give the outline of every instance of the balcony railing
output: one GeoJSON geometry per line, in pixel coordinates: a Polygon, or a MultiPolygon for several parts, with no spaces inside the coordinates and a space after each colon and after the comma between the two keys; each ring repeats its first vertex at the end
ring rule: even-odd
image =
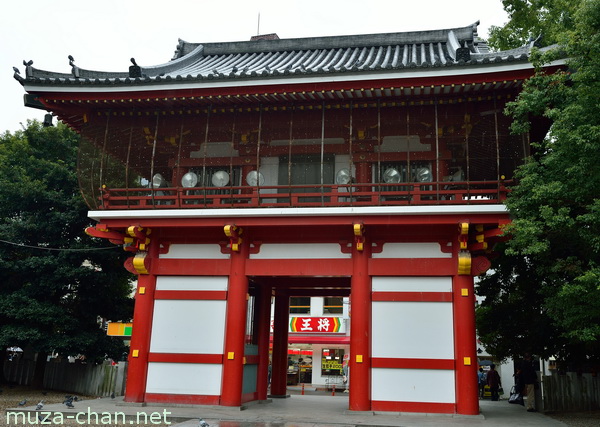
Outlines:
{"type": "Polygon", "coordinates": [[[195,188],[157,188],[103,189],[100,209],[216,209],[241,208],[304,207],[390,206],[395,205],[449,205],[500,204],[506,197],[509,181],[470,181],[468,182],[442,182],[381,184],[270,186],[253,187],[241,186],[195,188]]]}

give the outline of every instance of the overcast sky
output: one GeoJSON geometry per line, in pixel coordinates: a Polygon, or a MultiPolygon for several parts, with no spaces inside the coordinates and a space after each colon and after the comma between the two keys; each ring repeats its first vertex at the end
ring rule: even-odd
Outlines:
{"type": "Polygon", "coordinates": [[[43,120],[44,111],[23,107],[24,88],[13,78],[12,66],[16,66],[24,74],[23,60],[33,60],[35,68],[70,74],[68,55],[72,55],[80,69],[127,72],[132,56],[141,67],[169,62],[180,39],[195,43],[248,40],[258,32],[262,34],[277,33],[280,38],[289,38],[397,32],[462,27],[480,20],[479,37],[487,38],[490,25],[502,25],[508,20],[499,0],[227,0],[109,0],[76,2],[64,0],[3,1],[0,10],[0,133],[19,130],[30,119],[43,120]]]}

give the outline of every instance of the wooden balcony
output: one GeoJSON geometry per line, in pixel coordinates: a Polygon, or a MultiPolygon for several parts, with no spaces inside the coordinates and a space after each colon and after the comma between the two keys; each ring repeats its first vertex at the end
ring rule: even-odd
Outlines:
{"type": "Polygon", "coordinates": [[[274,186],[249,187],[241,186],[195,188],[156,188],[104,189],[99,209],[203,209],[317,207],[385,206],[402,205],[459,205],[500,204],[505,200],[508,190],[509,181],[470,181],[468,182],[443,182],[379,184],[274,186]]]}

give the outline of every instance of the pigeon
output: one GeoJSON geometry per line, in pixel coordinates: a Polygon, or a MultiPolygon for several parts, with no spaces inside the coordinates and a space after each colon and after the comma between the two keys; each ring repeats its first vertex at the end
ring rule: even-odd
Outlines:
{"type": "Polygon", "coordinates": [[[16,74],[20,74],[20,73],[19,69],[13,66],[13,68],[12,66],[13,70],[16,74]]]}
{"type": "Polygon", "coordinates": [[[36,409],[37,410],[41,410],[44,406],[44,401],[42,400],[37,404],[36,409]]]}
{"type": "Polygon", "coordinates": [[[209,425],[206,421],[201,418],[199,420],[199,427],[209,427],[209,425]]]}
{"type": "Polygon", "coordinates": [[[115,399],[115,394],[116,393],[112,392],[110,397],[112,398],[110,399],[115,399]]]}
{"type": "Polygon", "coordinates": [[[24,406],[27,402],[27,400],[25,399],[23,400],[17,404],[19,405],[17,406],[24,406]]]}
{"type": "Polygon", "coordinates": [[[70,408],[74,408],[74,406],[71,400],[66,400],[68,401],[64,402],[67,407],[70,408]]]}

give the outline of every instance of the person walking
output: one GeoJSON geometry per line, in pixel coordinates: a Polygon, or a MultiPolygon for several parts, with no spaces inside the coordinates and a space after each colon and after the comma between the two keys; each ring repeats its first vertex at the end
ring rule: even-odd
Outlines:
{"type": "Polygon", "coordinates": [[[499,401],[499,394],[498,392],[501,385],[501,381],[499,373],[495,369],[495,364],[492,364],[488,373],[487,374],[487,385],[489,386],[491,394],[491,401],[499,401]]]}
{"type": "Polygon", "coordinates": [[[478,374],[478,379],[480,399],[484,398],[485,387],[487,380],[487,376],[483,369],[480,366],[478,374]]]}
{"type": "Polygon", "coordinates": [[[535,389],[537,382],[537,376],[536,371],[533,360],[530,353],[526,353],[520,367],[520,374],[522,382],[525,386],[525,391],[527,399],[527,412],[536,412],[535,405],[535,389]]]}

